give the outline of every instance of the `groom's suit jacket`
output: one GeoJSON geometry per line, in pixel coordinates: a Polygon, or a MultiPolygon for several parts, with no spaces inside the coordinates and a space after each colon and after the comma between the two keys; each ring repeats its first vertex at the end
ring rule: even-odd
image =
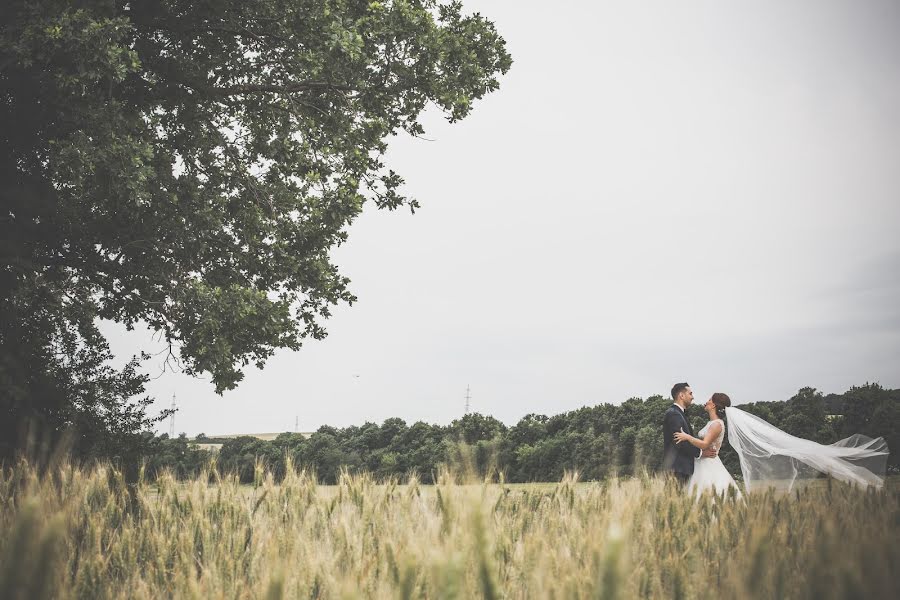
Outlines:
{"type": "Polygon", "coordinates": [[[676,444],[673,437],[675,432],[682,430],[690,435],[694,435],[689,422],[684,412],[677,406],[673,404],[666,412],[663,425],[664,445],[664,453],[663,466],[664,470],[671,471],[689,476],[693,474],[694,468],[694,459],[700,456],[701,450],[695,447],[686,441],[676,444]]]}

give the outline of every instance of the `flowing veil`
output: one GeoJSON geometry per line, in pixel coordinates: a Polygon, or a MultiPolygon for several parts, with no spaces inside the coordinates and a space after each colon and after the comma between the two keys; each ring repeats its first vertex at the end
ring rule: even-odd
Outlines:
{"type": "Polygon", "coordinates": [[[842,481],[859,485],[865,488],[871,486],[882,488],[889,452],[884,438],[873,439],[857,434],[830,445],[825,445],[790,435],[758,417],[734,407],[725,408],[729,444],[737,451],[747,491],[770,487],[789,491],[803,480],[816,478],[824,473],[842,481]]]}

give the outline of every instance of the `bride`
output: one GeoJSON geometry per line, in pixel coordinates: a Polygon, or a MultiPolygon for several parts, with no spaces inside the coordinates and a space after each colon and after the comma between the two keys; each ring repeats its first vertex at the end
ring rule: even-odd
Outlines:
{"type": "MultiPolygon", "coordinates": [[[[705,403],[704,408],[709,416],[709,421],[700,431],[697,438],[687,434],[682,431],[676,432],[674,436],[676,443],[687,442],[701,450],[712,449],[718,452],[725,437],[725,425],[723,418],[726,407],[730,407],[732,401],[725,393],[716,393],[705,403]]],[[[698,495],[707,489],[713,489],[716,493],[725,494],[730,486],[734,486],[740,496],[736,483],[716,453],[713,457],[696,457],[693,474],[687,484],[687,489],[698,495]]]]}
{"type": "MultiPolygon", "coordinates": [[[[883,438],[871,438],[856,434],[830,445],[826,445],[790,435],[758,417],[730,405],[730,398],[725,394],[716,392],[704,406],[710,417],[709,423],[694,437],[681,432],[674,433],[676,442],[685,441],[701,449],[711,447],[719,449],[725,436],[724,414],[728,423],[728,442],[738,454],[746,492],[769,487],[789,491],[802,482],[818,478],[824,474],[839,480],[865,488],[883,486],[889,450],[883,438]]],[[[710,487],[721,493],[736,484],[718,457],[710,458],[696,458],[694,473],[687,486],[699,493],[710,487]]]]}

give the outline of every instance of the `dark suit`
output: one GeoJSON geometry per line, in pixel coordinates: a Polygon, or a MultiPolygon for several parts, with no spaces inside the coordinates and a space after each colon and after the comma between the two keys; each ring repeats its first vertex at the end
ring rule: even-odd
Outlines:
{"type": "Polygon", "coordinates": [[[673,404],[665,414],[663,426],[664,444],[664,452],[663,467],[664,471],[671,472],[685,483],[694,472],[694,459],[700,456],[701,450],[695,447],[686,441],[675,444],[674,433],[682,430],[686,433],[693,436],[693,431],[684,412],[677,406],[673,404]]]}

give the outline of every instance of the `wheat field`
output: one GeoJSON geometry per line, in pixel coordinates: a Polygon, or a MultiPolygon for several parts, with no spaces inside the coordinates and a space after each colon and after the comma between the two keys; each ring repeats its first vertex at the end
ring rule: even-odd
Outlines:
{"type": "Polygon", "coordinates": [[[552,485],[463,484],[445,471],[434,486],[419,485],[418,480],[377,482],[368,476],[343,473],[337,486],[320,486],[309,473],[292,467],[280,484],[259,465],[253,487],[211,470],[192,482],[178,482],[169,475],[128,486],[120,472],[105,464],[88,469],[64,464],[40,472],[24,461],[2,470],[0,491],[0,598],[39,600],[45,598],[225,598],[229,599],[328,598],[559,598],[898,598],[897,570],[900,565],[900,489],[866,492],[828,481],[789,495],[753,494],[743,500],[707,497],[695,502],[661,478],[647,476],[581,484],[573,474],[552,485]]]}

